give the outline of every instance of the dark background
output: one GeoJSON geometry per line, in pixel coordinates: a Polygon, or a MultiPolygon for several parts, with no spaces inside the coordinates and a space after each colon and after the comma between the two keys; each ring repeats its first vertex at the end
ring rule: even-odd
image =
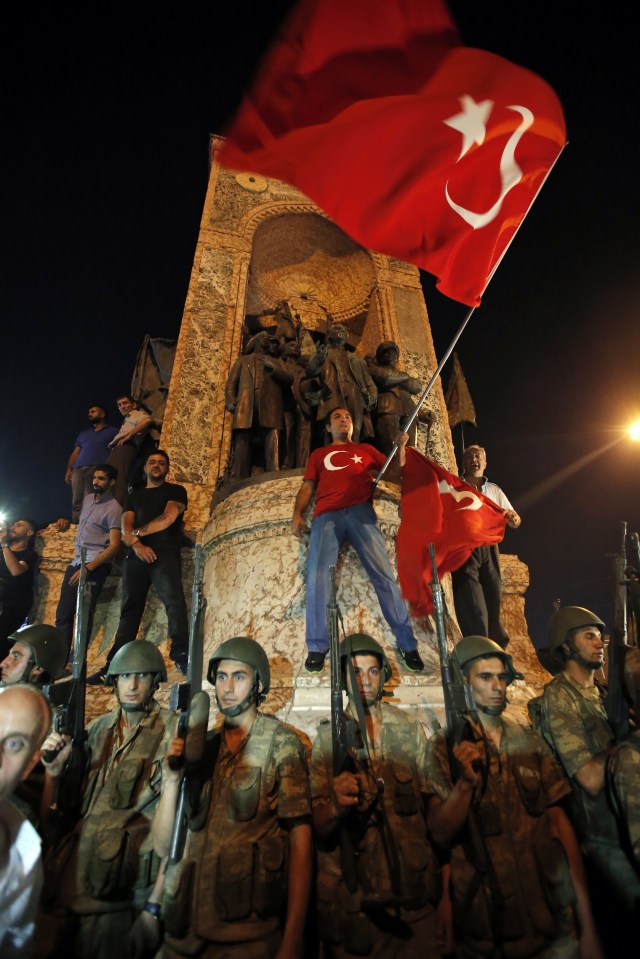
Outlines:
{"type": "MultiPolygon", "coordinates": [[[[210,12],[144,5],[111,5],[78,14],[56,8],[14,10],[3,67],[2,185],[0,306],[3,372],[0,378],[0,508],[13,515],[31,515],[40,526],[70,512],[70,492],[63,480],[66,462],[91,402],[105,404],[117,426],[116,393],[128,390],[143,336],[178,338],[208,178],[208,135],[223,132],[290,2],[258,6],[212,5],[210,12]]],[[[519,531],[507,531],[502,551],[516,553],[531,570],[526,610],[533,641],[541,645],[553,600],[590,606],[608,618],[612,578],[611,554],[619,548],[621,521],[639,529],[638,486],[640,447],[625,438],[625,426],[640,413],[637,362],[640,343],[638,235],[640,149],[634,28],[616,4],[592,16],[573,4],[450,3],[464,43],[497,53],[540,74],[557,92],[565,110],[569,142],[456,346],[476,408],[478,427],[464,426],[464,439],[487,446],[489,476],[503,488],[524,519],[519,531]]],[[[425,297],[439,357],[449,347],[468,309],[437,294],[432,276],[423,275],[425,297]]],[[[462,427],[454,428],[454,442],[459,452],[462,427]]],[[[451,363],[442,370],[446,388],[451,363]]]]}

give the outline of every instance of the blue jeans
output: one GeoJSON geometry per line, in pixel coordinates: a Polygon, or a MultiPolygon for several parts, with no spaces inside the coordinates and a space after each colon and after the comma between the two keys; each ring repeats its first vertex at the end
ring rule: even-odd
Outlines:
{"type": "Polygon", "coordinates": [[[322,514],[312,521],[307,565],[306,604],[306,642],[310,652],[326,653],[329,646],[327,627],[327,607],[330,585],[329,566],[336,564],[340,547],[346,539],[353,546],[375,589],[383,615],[390,627],[399,648],[406,651],[417,649],[417,643],[409,620],[409,616],[391,567],[385,541],[371,503],[367,502],[322,514]]]}

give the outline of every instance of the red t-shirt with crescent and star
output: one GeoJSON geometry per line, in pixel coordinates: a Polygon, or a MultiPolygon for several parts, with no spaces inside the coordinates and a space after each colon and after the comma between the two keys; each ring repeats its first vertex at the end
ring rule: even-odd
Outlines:
{"type": "Polygon", "coordinates": [[[333,444],[314,450],[309,457],[303,479],[316,483],[316,498],[314,518],[320,514],[367,502],[371,496],[373,480],[370,470],[379,470],[384,464],[386,460],[385,456],[369,444],[358,444],[350,442],[342,444],[333,444]]]}

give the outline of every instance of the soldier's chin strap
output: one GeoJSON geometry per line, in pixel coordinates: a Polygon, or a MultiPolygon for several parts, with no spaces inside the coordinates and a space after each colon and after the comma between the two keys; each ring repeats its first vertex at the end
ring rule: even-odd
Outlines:
{"type": "Polygon", "coordinates": [[[242,702],[232,707],[225,707],[221,705],[219,697],[216,692],[216,701],[218,708],[223,715],[230,718],[234,718],[248,709],[251,705],[255,704],[260,705],[264,698],[261,694],[260,689],[260,682],[256,671],[256,675],[250,691],[242,702]]]}
{"type": "Polygon", "coordinates": [[[576,648],[572,637],[569,637],[564,644],[568,650],[568,658],[574,660],[583,668],[594,672],[601,668],[600,665],[584,659],[576,648]]]}

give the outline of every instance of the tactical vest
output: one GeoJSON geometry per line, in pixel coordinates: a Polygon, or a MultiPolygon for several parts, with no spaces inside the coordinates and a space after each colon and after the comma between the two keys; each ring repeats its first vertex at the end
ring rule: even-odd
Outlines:
{"type": "Polygon", "coordinates": [[[229,774],[224,772],[225,757],[218,752],[220,731],[208,742],[203,764],[214,755],[211,777],[203,786],[198,813],[191,822],[187,848],[182,862],[167,868],[163,909],[166,929],[170,936],[198,941],[234,942],[260,939],[277,932],[287,899],[288,853],[288,834],[278,823],[277,794],[277,753],[280,746],[287,748],[288,737],[295,735],[274,717],[260,713],[229,774]]]}
{"type": "Polygon", "coordinates": [[[472,807],[473,814],[451,851],[451,877],[455,927],[460,939],[474,942],[480,953],[492,943],[501,942],[503,956],[532,957],[571,932],[566,910],[576,901],[565,851],[560,840],[554,836],[546,811],[548,802],[540,766],[540,746],[531,731],[503,717],[508,746],[500,752],[500,771],[487,777],[486,789],[479,802],[472,807]]]}
{"type": "Polygon", "coordinates": [[[46,899],[62,902],[75,912],[84,913],[116,910],[134,901],[141,908],[157,875],[159,860],[153,851],[150,829],[151,819],[160,796],[163,752],[159,750],[164,738],[167,744],[175,721],[174,714],[156,705],[155,709],[136,729],[131,740],[115,751],[113,713],[100,717],[92,726],[89,739],[90,762],[83,792],[82,816],[72,833],[48,854],[45,861],[47,884],[46,899]],[[124,757],[105,774],[105,768],[120,752],[124,757]]]}
{"type": "MultiPolygon", "coordinates": [[[[362,752],[358,764],[361,768],[360,777],[365,781],[363,806],[344,821],[342,837],[339,830],[327,843],[319,844],[317,890],[319,931],[323,940],[343,944],[347,951],[355,955],[368,955],[373,948],[378,929],[371,916],[377,913],[397,916],[400,922],[410,923],[425,915],[439,900],[441,893],[440,870],[432,847],[428,839],[418,762],[423,756],[417,755],[415,724],[400,710],[383,703],[383,756],[373,775],[362,752]],[[353,855],[355,882],[350,881],[346,858],[353,855]],[[375,783],[378,776],[382,789],[375,795],[375,783]],[[386,841],[383,832],[383,815],[388,825],[386,841]]],[[[323,755],[331,754],[330,727],[327,721],[320,724],[318,745],[323,755]]]]}
{"type": "MultiPolygon", "coordinates": [[[[579,838],[584,841],[598,841],[618,845],[619,837],[617,822],[604,789],[595,797],[588,794],[573,777],[572,782],[572,818],[579,838]]],[[[554,686],[560,686],[570,699],[578,714],[578,718],[589,752],[594,756],[606,750],[613,735],[608,728],[606,719],[596,713],[590,703],[561,672],[545,685],[545,690],[554,686]]],[[[528,705],[529,715],[534,726],[547,743],[560,764],[564,768],[562,758],[557,751],[553,735],[549,726],[545,710],[544,694],[530,701],[528,705]]]]}

